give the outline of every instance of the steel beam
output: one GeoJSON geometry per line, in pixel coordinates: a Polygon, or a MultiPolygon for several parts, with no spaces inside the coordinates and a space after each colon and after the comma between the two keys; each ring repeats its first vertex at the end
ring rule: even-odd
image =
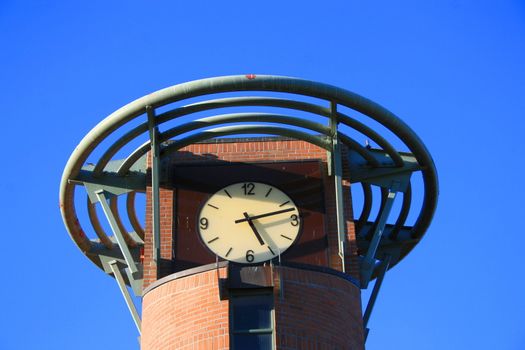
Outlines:
{"type": "Polygon", "coordinates": [[[124,281],[123,277],[120,271],[117,260],[109,261],[109,265],[114,275],[123,296],[136,326],[140,335],[141,331],[141,320],[136,308],[134,304],[131,296],[124,281]]]}
{"type": "Polygon", "coordinates": [[[386,255],[379,267],[378,275],[373,289],[365,311],[363,317],[363,326],[365,330],[365,342],[368,335],[369,331],[367,325],[369,320],[376,300],[382,283],[384,278],[385,274],[389,267],[391,259],[391,255],[386,255]]]}
{"type": "MultiPolygon", "coordinates": [[[[403,166],[395,166],[389,154],[381,150],[372,149],[368,151],[381,165],[377,167],[370,167],[362,157],[362,155],[350,149],[348,153],[348,158],[350,170],[350,179],[351,183],[355,183],[359,182],[373,184],[378,186],[387,187],[390,183],[392,178],[406,176],[410,179],[410,174],[414,172],[424,170],[412,154],[402,153],[399,154],[403,161],[403,166]]],[[[405,191],[404,186],[399,191],[405,191]]]]}
{"type": "Polygon", "coordinates": [[[117,171],[123,161],[124,160],[115,160],[108,163],[103,173],[96,173],[94,164],[87,164],[82,167],[75,178],[69,179],[69,183],[82,185],[85,183],[102,186],[110,192],[116,194],[126,193],[132,191],[145,191],[146,187],[146,163],[145,157],[139,162],[138,160],[126,175],[125,177],[119,175],[117,171]]]}
{"type": "Polygon", "coordinates": [[[399,184],[398,182],[393,182],[391,186],[388,190],[388,194],[383,208],[374,231],[366,254],[361,264],[361,269],[360,273],[361,281],[361,288],[366,289],[372,276],[375,264],[375,258],[376,252],[382,237],[385,226],[398,190],[399,184]]]}
{"type": "Polygon", "coordinates": [[[127,245],[124,237],[118,226],[117,222],[109,205],[107,202],[105,194],[103,190],[100,190],[95,193],[98,198],[101,205],[104,213],[108,221],[116,239],[120,249],[129,268],[132,273],[139,271],[134,261],[128,246],[127,245]]]}
{"type": "Polygon", "coordinates": [[[159,133],[158,128],[155,123],[155,114],[154,109],[150,106],[146,106],[148,121],[150,139],[152,163],[151,171],[152,175],[152,217],[153,239],[153,258],[156,263],[159,261],[160,257],[160,146],[158,142],[158,135],[159,133]]]}
{"type": "Polygon", "coordinates": [[[338,123],[337,118],[337,104],[332,101],[330,105],[331,109],[330,130],[331,134],[332,146],[331,153],[333,160],[331,163],[333,168],[332,172],[334,179],[336,210],[337,232],[339,253],[338,253],[341,260],[342,270],[344,272],[346,271],[345,262],[345,247],[346,239],[343,196],[342,179],[343,175],[341,153],[341,146],[338,137],[338,132],[337,127],[338,123]]]}
{"type": "MultiPolygon", "coordinates": [[[[416,246],[420,239],[412,238],[411,233],[411,227],[407,226],[401,227],[397,233],[396,238],[391,238],[395,228],[395,224],[386,224],[383,231],[382,237],[376,252],[376,256],[383,256],[387,254],[391,255],[391,260],[390,267],[394,266],[416,246]]],[[[367,253],[371,242],[365,237],[361,236],[357,236],[357,246],[359,251],[367,253]]],[[[373,231],[376,226],[376,222],[366,222],[363,228],[363,231],[373,231]]]]}

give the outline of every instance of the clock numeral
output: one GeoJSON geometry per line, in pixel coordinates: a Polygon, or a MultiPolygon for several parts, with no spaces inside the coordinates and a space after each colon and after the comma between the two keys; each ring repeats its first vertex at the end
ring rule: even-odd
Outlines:
{"type": "Polygon", "coordinates": [[[254,251],[252,250],[248,250],[246,253],[246,261],[249,262],[253,262],[254,260],[254,251]]]}
{"type": "Polygon", "coordinates": [[[291,225],[294,226],[298,226],[299,224],[299,220],[297,215],[296,214],[292,214],[290,218],[291,218],[292,222],[291,220],[291,225]]]}
{"type": "Polygon", "coordinates": [[[245,184],[241,187],[244,189],[244,195],[255,195],[254,191],[255,185],[252,183],[243,183],[245,184]]]}
{"type": "Polygon", "coordinates": [[[204,217],[202,217],[199,221],[200,224],[200,228],[204,230],[206,230],[208,228],[209,224],[208,219],[204,217]]]}

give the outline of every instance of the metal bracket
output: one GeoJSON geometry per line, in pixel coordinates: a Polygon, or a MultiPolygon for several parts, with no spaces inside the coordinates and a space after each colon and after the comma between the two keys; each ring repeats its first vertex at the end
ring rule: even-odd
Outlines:
{"type": "Polygon", "coordinates": [[[388,154],[380,150],[370,149],[369,151],[378,162],[383,165],[379,167],[369,167],[364,159],[356,151],[349,150],[348,155],[350,179],[351,183],[363,182],[382,187],[388,188],[393,180],[403,181],[402,182],[399,192],[405,192],[406,190],[412,173],[423,170],[412,154],[399,152],[399,156],[402,158],[404,165],[400,167],[394,165],[392,160],[388,154]]]}
{"type": "Polygon", "coordinates": [[[341,146],[338,139],[338,132],[337,128],[338,124],[337,117],[337,104],[331,100],[330,106],[331,110],[330,126],[331,144],[331,152],[332,157],[331,168],[334,179],[336,210],[337,231],[339,252],[338,253],[341,260],[342,272],[345,272],[345,245],[346,241],[345,230],[343,192],[342,183],[342,171],[341,146]]]}
{"type": "Polygon", "coordinates": [[[95,192],[95,194],[100,202],[104,213],[108,221],[116,239],[120,249],[129,268],[132,274],[138,271],[138,269],[134,261],[129,248],[126,243],[123,235],[118,226],[112,211],[106,199],[105,190],[99,190],[95,192]]]}
{"type": "Polygon", "coordinates": [[[98,192],[103,191],[105,194],[105,198],[108,199],[112,197],[117,196],[131,192],[132,191],[124,188],[93,183],[85,182],[82,183],[86,190],[89,200],[94,204],[100,201],[100,200],[97,194],[98,192]]]}
{"type": "Polygon", "coordinates": [[[381,263],[378,268],[379,269],[377,278],[365,311],[363,317],[363,326],[365,330],[365,343],[369,332],[369,328],[367,326],[369,320],[376,300],[382,283],[384,278],[385,274],[389,267],[391,259],[391,255],[386,255],[381,263]]]}
{"type": "Polygon", "coordinates": [[[141,320],[130,294],[125,283],[119,267],[117,260],[109,261],[109,265],[114,275],[122,294],[123,294],[126,303],[131,314],[135,324],[138,330],[139,334],[141,333],[141,320]]]}
{"type": "Polygon", "coordinates": [[[401,182],[397,181],[393,181],[388,189],[388,193],[385,204],[382,211],[376,226],[366,254],[361,264],[360,273],[360,283],[362,289],[366,289],[373,274],[375,263],[375,256],[384,231],[385,226],[397,193],[400,189],[401,182]]]}
{"type": "Polygon", "coordinates": [[[142,296],[143,286],[143,278],[142,280],[143,272],[142,270],[139,266],[139,274],[131,272],[131,271],[127,266],[124,270],[125,272],[131,287],[136,297],[137,296],[142,296]],[[139,277],[141,278],[136,278],[139,277]]]}
{"type": "Polygon", "coordinates": [[[158,142],[159,130],[155,123],[155,110],[150,106],[146,106],[146,111],[148,120],[148,124],[151,147],[152,163],[152,217],[153,239],[153,258],[156,263],[160,260],[160,146],[158,142]]]}

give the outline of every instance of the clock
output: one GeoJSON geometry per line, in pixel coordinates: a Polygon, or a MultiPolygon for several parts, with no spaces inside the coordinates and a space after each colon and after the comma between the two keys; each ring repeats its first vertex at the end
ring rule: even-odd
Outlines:
{"type": "Polygon", "coordinates": [[[242,182],[232,184],[221,189],[212,195],[203,205],[198,216],[198,230],[203,244],[215,254],[227,260],[239,263],[254,264],[269,260],[279,256],[290,247],[299,236],[301,227],[301,219],[299,211],[293,200],[285,193],[274,186],[258,182],[242,182]]]}

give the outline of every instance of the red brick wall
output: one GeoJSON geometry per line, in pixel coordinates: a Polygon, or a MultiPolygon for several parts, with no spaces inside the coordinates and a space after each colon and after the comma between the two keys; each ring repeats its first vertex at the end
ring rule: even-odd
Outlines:
{"type": "Polygon", "coordinates": [[[151,187],[147,186],[146,212],[144,246],[144,288],[153,281],[157,280],[159,277],[170,273],[172,253],[172,246],[173,208],[174,210],[173,195],[173,191],[167,188],[161,186],[160,191],[160,256],[161,260],[158,269],[153,257],[153,245],[152,222],[152,203],[151,199],[152,193],[151,187]]]}
{"type": "MultiPolygon", "coordinates": [[[[364,350],[359,287],[344,278],[321,272],[274,266],[274,281],[275,328],[276,350],[304,349],[337,349],[364,350]]],[[[219,300],[218,277],[226,279],[226,267],[219,270],[212,270],[168,281],[147,292],[143,299],[141,350],[193,349],[229,349],[229,300],[219,300]]]]}
{"type": "MultiPolygon", "coordinates": [[[[141,350],[182,350],[186,349],[197,350],[216,350],[229,349],[229,329],[228,325],[229,319],[228,300],[219,300],[218,278],[216,269],[177,279],[163,284],[149,292],[143,298],[141,341],[141,350]]],[[[225,274],[225,267],[219,271],[222,278],[225,274]]]]}
{"type": "MultiPolygon", "coordinates": [[[[325,225],[328,238],[329,254],[329,267],[341,271],[342,267],[341,261],[338,255],[338,245],[334,192],[334,181],[332,176],[328,177],[327,166],[327,151],[306,141],[269,138],[261,138],[257,141],[253,139],[248,141],[202,143],[191,145],[180,150],[171,156],[171,163],[205,162],[224,161],[247,162],[307,160],[317,159],[321,161],[323,166],[326,207],[327,212],[325,225]]],[[[161,263],[158,268],[152,258],[152,250],[151,199],[151,190],[148,186],[147,193],[144,268],[144,287],[161,277],[170,273],[172,254],[172,248],[173,224],[172,219],[174,211],[173,192],[170,188],[170,184],[163,183],[161,193],[161,263]]],[[[346,221],[346,234],[347,238],[345,266],[346,272],[358,279],[358,266],[356,241],[351,202],[349,180],[343,182],[344,188],[344,202],[346,221]]],[[[349,179],[348,165],[343,161],[343,175],[345,179],[349,179]]],[[[346,149],[343,149],[343,160],[346,159],[346,149]]],[[[169,178],[169,174],[164,174],[165,178],[169,178]]]]}
{"type": "Polygon", "coordinates": [[[282,267],[276,270],[275,306],[276,336],[276,348],[280,350],[305,349],[344,349],[359,350],[364,349],[364,340],[361,308],[360,289],[352,283],[340,277],[320,272],[295,269],[282,267]]]}

